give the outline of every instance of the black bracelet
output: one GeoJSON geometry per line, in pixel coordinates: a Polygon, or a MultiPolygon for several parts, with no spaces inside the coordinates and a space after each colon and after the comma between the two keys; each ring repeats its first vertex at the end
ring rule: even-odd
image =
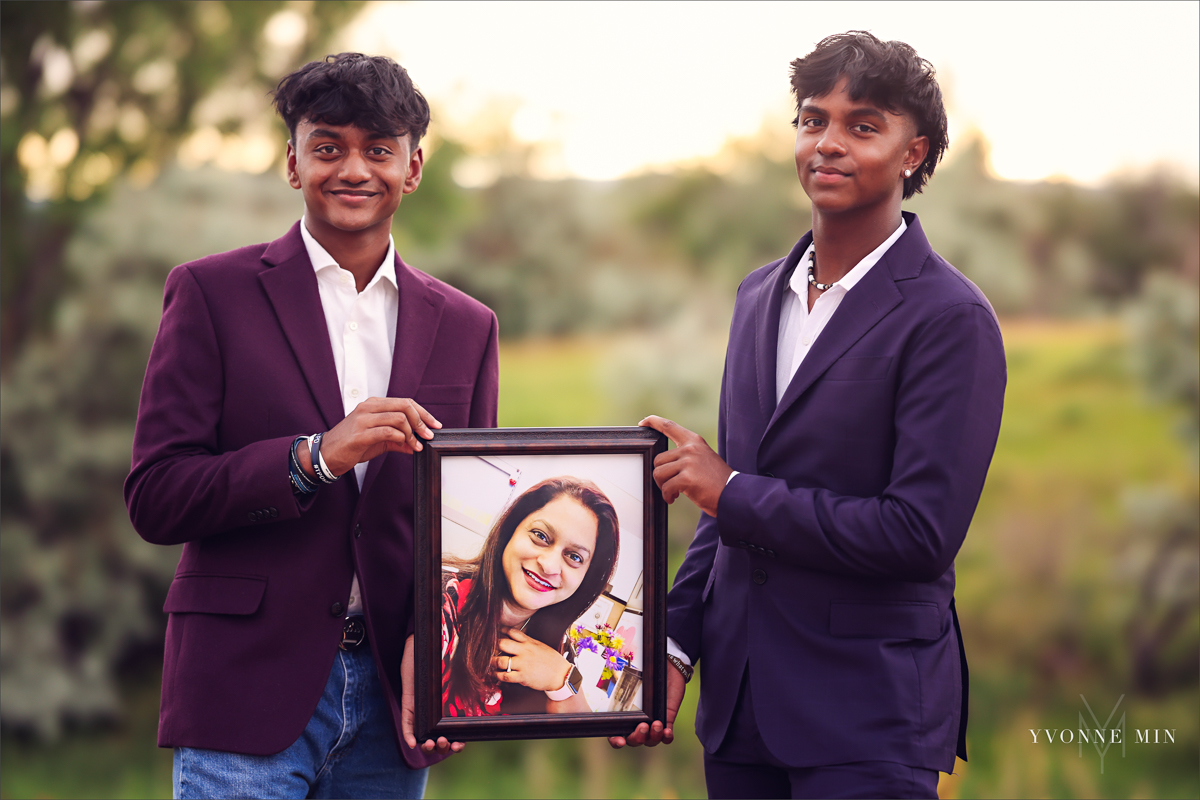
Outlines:
{"type": "Polygon", "coordinates": [[[686,663],[678,657],[672,654],[668,653],[666,657],[669,662],[680,672],[685,681],[685,686],[691,679],[694,672],[694,668],[686,663]]]}
{"type": "Polygon", "coordinates": [[[313,493],[320,487],[306,475],[299,462],[297,452],[299,443],[308,439],[302,436],[295,439],[289,451],[289,477],[292,484],[294,493],[300,495],[307,495],[313,493]]]}
{"type": "Polygon", "coordinates": [[[320,447],[324,434],[318,433],[312,437],[312,442],[310,450],[310,459],[312,463],[313,470],[319,480],[325,484],[332,484],[338,480],[338,476],[333,475],[322,463],[320,459],[320,447]]]}

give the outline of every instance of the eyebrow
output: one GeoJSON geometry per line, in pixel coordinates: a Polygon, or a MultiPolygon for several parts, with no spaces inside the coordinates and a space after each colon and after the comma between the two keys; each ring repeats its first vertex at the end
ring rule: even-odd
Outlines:
{"type": "MultiPolygon", "coordinates": [[[[886,121],[887,117],[884,113],[873,107],[865,106],[852,109],[847,116],[854,117],[868,117],[882,121],[886,121]]],[[[810,104],[805,104],[800,108],[799,113],[802,114],[809,113],[828,117],[830,115],[828,111],[818,106],[810,104]]]]}
{"type": "MultiPolygon", "coordinates": [[[[320,128],[314,128],[309,134],[309,138],[331,138],[341,141],[344,137],[338,132],[330,129],[320,128]]],[[[368,139],[372,141],[387,140],[391,141],[398,140],[403,136],[381,131],[368,131],[368,139]]]]}
{"type": "MultiPolygon", "coordinates": [[[[560,534],[554,526],[542,519],[533,519],[532,524],[546,528],[555,538],[559,538],[560,534]]],[[[572,542],[572,549],[581,551],[586,554],[589,558],[592,554],[590,550],[586,547],[572,542]]]]}
{"type": "Polygon", "coordinates": [[[319,128],[315,128],[309,132],[309,138],[331,138],[339,140],[343,138],[340,133],[329,129],[319,128]]]}

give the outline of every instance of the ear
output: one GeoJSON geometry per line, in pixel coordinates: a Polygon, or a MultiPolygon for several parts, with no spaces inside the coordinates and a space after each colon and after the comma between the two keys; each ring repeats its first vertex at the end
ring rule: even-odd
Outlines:
{"type": "Polygon", "coordinates": [[[408,173],[405,179],[403,187],[403,194],[409,194],[416,190],[420,184],[423,173],[423,152],[422,148],[418,146],[410,155],[410,159],[408,167],[408,173]]]}
{"type": "Polygon", "coordinates": [[[295,189],[302,189],[302,184],[297,170],[296,159],[296,152],[292,140],[288,139],[286,153],[286,165],[288,184],[295,189]]]}
{"type": "Polygon", "coordinates": [[[929,139],[925,136],[917,136],[911,140],[906,150],[902,168],[904,170],[910,170],[915,174],[920,167],[929,151],[929,139]]]}

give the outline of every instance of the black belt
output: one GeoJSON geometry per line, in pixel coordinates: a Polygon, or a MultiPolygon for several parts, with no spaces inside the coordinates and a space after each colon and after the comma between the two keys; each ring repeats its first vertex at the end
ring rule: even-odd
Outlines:
{"type": "Polygon", "coordinates": [[[367,643],[367,631],[363,615],[347,617],[344,621],[342,636],[339,648],[346,651],[353,650],[367,643]]]}

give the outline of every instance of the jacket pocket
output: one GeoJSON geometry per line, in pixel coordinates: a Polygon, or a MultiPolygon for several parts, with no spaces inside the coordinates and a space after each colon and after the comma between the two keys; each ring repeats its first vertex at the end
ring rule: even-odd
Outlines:
{"type": "Polygon", "coordinates": [[[428,404],[437,405],[464,404],[470,403],[472,399],[474,388],[473,384],[463,384],[461,385],[423,385],[419,387],[414,398],[419,404],[424,405],[428,404]]]}
{"type": "Polygon", "coordinates": [[[838,381],[868,381],[881,380],[887,377],[892,361],[892,357],[857,357],[855,358],[843,358],[834,363],[824,374],[823,379],[838,381]]]}
{"type": "Polygon", "coordinates": [[[266,577],[191,573],[176,576],[170,587],[163,610],[168,613],[186,613],[190,612],[235,615],[250,615],[257,611],[264,595],[267,582],[266,577]]]}
{"type": "Polygon", "coordinates": [[[897,602],[873,604],[859,603],[832,603],[830,609],[830,634],[837,637],[850,638],[881,638],[937,640],[941,634],[941,616],[937,604],[897,602]]]}

